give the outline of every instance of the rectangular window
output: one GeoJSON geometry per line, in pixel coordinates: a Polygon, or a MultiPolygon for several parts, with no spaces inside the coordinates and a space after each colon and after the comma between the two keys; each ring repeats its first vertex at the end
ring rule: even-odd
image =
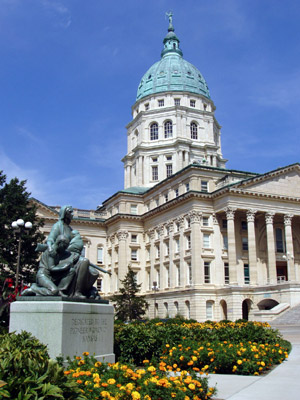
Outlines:
{"type": "Polygon", "coordinates": [[[137,259],[137,250],[136,249],[132,249],[131,252],[131,260],[136,261],[137,259]]]}
{"type": "Polygon", "coordinates": [[[163,107],[164,105],[164,100],[162,99],[163,100],[158,100],[158,107],[163,107]]]}
{"type": "Polygon", "coordinates": [[[206,304],[206,319],[208,320],[212,320],[213,318],[213,301],[207,301],[206,304]]]}
{"type": "Polygon", "coordinates": [[[191,249],[191,236],[189,235],[186,236],[187,249],[191,249]]]}
{"type": "Polygon", "coordinates": [[[179,232],[180,228],[180,224],[178,223],[176,223],[176,232],[179,232]]]}
{"type": "Polygon", "coordinates": [[[179,264],[176,268],[176,285],[178,288],[181,284],[180,268],[179,264]]]}
{"type": "Polygon", "coordinates": [[[152,181],[158,181],[158,166],[152,166],[152,181]]]}
{"type": "Polygon", "coordinates": [[[203,247],[206,248],[210,248],[210,234],[204,234],[203,237],[203,247]]]}
{"type": "Polygon", "coordinates": [[[189,183],[186,183],[185,188],[186,186],[186,191],[187,193],[190,189],[190,187],[189,183]]]}
{"type": "Polygon", "coordinates": [[[284,246],[283,233],[281,228],[276,228],[275,234],[276,238],[276,251],[279,253],[283,253],[284,251],[284,246]]]}
{"type": "Polygon", "coordinates": [[[246,284],[250,284],[250,277],[249,264],[244,264],[244,283],[246,284]]]}
{"type": "Polygon", "coordinates": [[[202,225],[205,226],[209,226],[209,217],[203,217],[202,221],[202,225]]]}
{"type": "Polygon", "coordinates": [[[190,100],[190,107],[194,107],[193,108],[195,107],[195,102],[196,104],[195,100],[190,100]]]}
{"type": "Polygon", "coordinates": [[[190,218],[186,218],[186,226],[188,230],[191,226],[191,222],[190,218]]]}
{"type": "Polygon", "coordinates": [[[242,237],[242,250],[247,251],[248,251],[248,238],[246,237],[242,237]]]}
{"type": "Polygon", "coordinates": [[[166,176],[169,177],[173,174],[173,171],[172,164],[167,164],[166,167],[166,176]]]}
{"type": "Polygon", "coordinates": [[[168,161],[172,160],[172,156],[166,156],[166,160],[168,161]]]}
{"type": "Polygon", "coordinates": [[[165,270],[165,287],[168,288],[170,287],[170,281],[169,272],[169,268],[166,267],[165,270]]]}
{"type": "Polygon", "coordinates": [[[165,198],[165,202],[169,201],[168,200],[168,194],[167,192],[164,196],[165,198]]]}
{"type": "Polygon", "coordinates": [[[180,106],[180,100],[181,99],[177,98],[173,100],[175,101],[174,102],[175,106],[180,106]]]}
{"type": "Polygon", "coordinates": [[[177,187],[175,190],[175,197],[178,197],[179,195],[179,190],[177,187]]]}
{"type": "Polygon", "coordinates": [[[136,243],[137,241],[137,235],[135,234],[131,234],[131,242],[136,243]]]}
{"type": "Polygon", "coordinates": [[[158,244],[156,247],[156,258],[160,258],[160,247],[158,244]]]}
{"type": "Polygon", "coordinates": [[[206,283],[210,283],[210,262],[204,262],[204,282],[206,283]]]}
{"type": "Polygon", "coordinates": [[[145,105],[145,109],[146,111],[149,110],[149,103],[146,103],[145,105]]]}
{"type": "Polygon", "coordinates": [[[180,243],[179,239],[176,239],[175,242],[175,249],[176,253],[179,253],[180,251],[180,243]]]}
{"type": "Polygon", "coordinates": [[[204,192],[208,192],[208,182],[206,181],[201,181],[201,191],[204,192]]]}
{"type": "Polygon", "coordinates": [[[228,236],[225,234],[223,234],[223,249],[228,250],[228,236]]]}
{"type": "Polygon", "coordinates": [[[247,222],[245,221],[241,221],[241,226],[242,230],[247,231],[247,222]]]}
{"type": "Polygon", "coordinates": [[[96,284],[97,288],[98,291],[102,291],[102,278],[97,278],[96,284]]]}
{"type": "Polygon", "coordinates": [[[165,256],[169,256],[169,243],[166,242],[165,245],[165,256]]]}
{"type": "Polygon", "coordinates": [[[97,263],[98,263],[102,264],[103,262],[103,249],[102,247],[98,247],[97,250],[97,263]]]}
{"type": "Polygon", "coordinates": [[[151,286],[150,271],[147,271],[147,278],[148,286],[148,290],[151,290],[152,287],[151,286]]]}
{"type": "Polygon", "coordinates": [[[229,265],[228,263],[224,263],[224,280],[225,284],[229,284],[229,265]]]}
{"type": "Polygon", "coordinates": [[[227,219],[222,219],[222,227],[223,229],[227,229],[227,219]]]}
{"type": "Polygon", "coordinates": [[[192,285],[193,280],[192,273],[192,267],[191,263],[188,263],[187,266],[188,280],[188,284],[191,285],[192,285]]]}
{"type": "Polygon", "coordinates": [[[131,204],[130,211],[131,214],[137,215],[137,205],[133,204],[131,204]]]}
{"type": "Polygon", "coordinates": [[[152,157],[152,162],[157,162],[158,160],[158,158],[156,157],[152,157]]]}

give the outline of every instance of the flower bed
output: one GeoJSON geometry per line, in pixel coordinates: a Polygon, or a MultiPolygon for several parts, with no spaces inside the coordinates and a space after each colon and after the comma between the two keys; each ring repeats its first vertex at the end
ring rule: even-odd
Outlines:
{"type": "Polygon", "coordinates": [[[72,379],[76,381],[82,392],[90,400],[99,399],[118,400],[157,400],[162,399],[166,400],[174,398],[181,400],[203,400],[208,399],[215,393],[215,389],[208,386],[207,378],[199,378],[193,370],[191,373],[182,370],[179,374],[172,375],[168,374],[161,368],[157,368],[151,364],[146,360],[143,367],[137,368],[131,365],[127,365],[118,363],[112,364],[104,364],[97,362],[95,358],[89,357],[88,353],[83,353],[83,358],[77,357],[71,361],[67,369],[64,373],[72,379]]]}
{"type": "Polygon", "coordinates": [[[155,366],[162,362],[169,366],[190,371],[202,372],[240,374],[248,375],[255,374],[260,374],[286,359],[291,348],[290,343],[282,339],[278,331],[271,328],[269,324],[249,321],[240,321],[234,322],[226,321],[216,322],[208,321],[204,323],[172,319],[165,322],[157,321],[149,321],[145,323],[137,323],[115,326],[115,352],[119,360],[123,362],[132,362],[136,365],[141,365],[144,359],[150,359],[155,366]]]}

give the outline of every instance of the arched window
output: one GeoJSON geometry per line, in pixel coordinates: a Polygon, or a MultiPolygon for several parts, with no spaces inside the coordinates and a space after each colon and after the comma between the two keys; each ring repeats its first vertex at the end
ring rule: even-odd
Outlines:
{"type": "Polygon", "coordinates": [[[186,308],[186,318],[189,319],[190,319],[190,303],[188,300],[185,302],[186,308]]]}
{"type": "Polygon", "coordinates": [[[213,313],[214,315],[214,301],[209,300],[209,301],[206,302],[206,319],[209,320],[213,320],[214,316],[213,313]]]}
{"type": "Polygon", "coordinates": [[[172,123],[171,121],[166,121],[164,125],[164,130],[165,138],[173,137],[172,136],[173,132],[173,128],[172,123]]]}
{"type": "Polygon", "coordinates": [[[198,138],[197,124],[194,122],[192,122],[190,126],[191,135],[191,139],[197,140],[198,138]]]}
{"type": "Polygon", "coordinates": [[[150,127],[150,140],[158,140],[158,124],[156,123],[152,123],[150,127]]]}

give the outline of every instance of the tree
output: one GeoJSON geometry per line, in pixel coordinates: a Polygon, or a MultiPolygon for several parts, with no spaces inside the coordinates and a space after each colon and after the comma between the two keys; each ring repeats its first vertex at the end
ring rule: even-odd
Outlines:
{"type": "Polygon", "coordinates": [[[111,299],[114,303],[116,319],[124,321],[131,321],[140,319],[145,313],[148,307],[148,303],[145,299],[145,296],[137,296],[137,294],[140,290],[141,286],[142,285],[137,283],[136,274],[130,267],[125,277],[121,282],[123,287],[119,289],[120,295],[114,295],[111,299]]]}
{"type": "Polygon", "coordinates": [[[37,209],[35,205],[29,201],[30,196],[25,187],[26,181],[20,181],[16,178],[12,179],[9,183],[6,183],[6,176],[0,170],[0,285],[2,286],[6,279],[10,279],[15,280],[16,268],[18,249],[18,240],[15,232],[11,225],[12,222],[20,218],[26,221],[32,222],[33,226],[27,233],[20,233],[21,237],[20,272],[19,277],[21,282],[27,284],[35,281],[35,275],[38,265],[38,259],[39,255],[35,252],[35,248],[38,242],[42,242],[45,238],[39,229],[43,225],[43,221],[38,218],[36,213],[37,209]]]}

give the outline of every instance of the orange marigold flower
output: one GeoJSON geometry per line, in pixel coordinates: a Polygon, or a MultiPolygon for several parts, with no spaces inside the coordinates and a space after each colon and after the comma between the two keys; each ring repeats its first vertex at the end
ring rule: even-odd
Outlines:
{"type": "Polygon", "coordinates": [[[89,354],[89,352],[83,352],[82,355],[84,356],[88,356],[89,354]]]}

